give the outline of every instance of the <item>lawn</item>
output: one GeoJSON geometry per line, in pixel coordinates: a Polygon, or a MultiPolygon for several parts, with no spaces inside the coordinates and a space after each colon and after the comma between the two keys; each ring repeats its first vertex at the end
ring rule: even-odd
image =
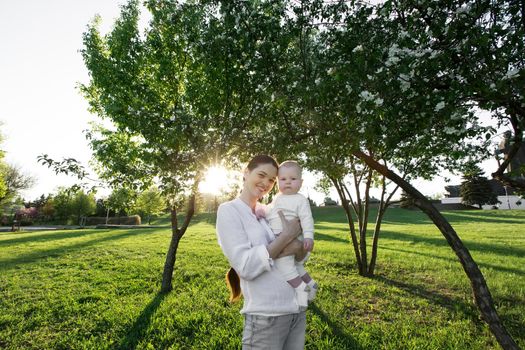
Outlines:
{"type": "MultiPolygon", "coordinates": [[[[174,276],[174,290],[166,295],[158,293],[165,254],[170,238],[170,229],[94,230],[0,233],[0,349],[239,349],[242,320],[239,314],[240,304],[228,305],[224,276],[228,265],[217,244],[212,215],[200,214],[189,228],[179,247],[174,276]]],[[[308,310],[307,349],[499,349],[496,341],[480,318],[472,299],[470,285],[457,259],[445,240],[425,215],[417,211],[390,209],[385,216],[375,279],[357,276],[355,260],[350,246],[343,212],[337,208],[320,208],[313,211],[316,222],[316,245],[307,270],[321,283],[318,297],[308,310]]],[[[525,211],[456,211],[445,213],[480,267],[486,279],[503,322],[521,347],[525,347],[525,211]]]]}

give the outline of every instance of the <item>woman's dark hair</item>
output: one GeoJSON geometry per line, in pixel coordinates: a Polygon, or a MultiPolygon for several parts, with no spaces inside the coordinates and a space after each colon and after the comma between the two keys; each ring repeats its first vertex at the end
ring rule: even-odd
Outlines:
{"type": "Polygon", "coordinates": [[[234,269],[230,267],[230,268],[226,274],[226,283],[230,291],[230,295],[229,299],[230,303],[233,303],[241,299],[242,293],[240,286],[240,279],[237,273],[234,269]]]}
{"type": "Polygon", "coordinates": [[[259,165],[264,164],[270,164],[274,166],[278,170],[279,166],[276,160],[272,157],[268,155],[258,155],[253,157],[250,161],[247,166],[247,168],[251,171],[258,167],[259,165]]]}

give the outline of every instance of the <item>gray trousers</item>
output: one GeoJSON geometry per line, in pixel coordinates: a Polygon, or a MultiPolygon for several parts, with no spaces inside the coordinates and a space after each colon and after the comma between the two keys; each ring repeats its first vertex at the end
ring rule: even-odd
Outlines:
{"type": "Polygon", "coordinates": [[[305,341],[306,319],[306,312],[304,311],[299,313],[279,316],[265,316],[245,314],[244,326],[242,342],[242,350],[260,350],[264,349],[273,350],[300,350],[304,349],[305,341]]]}

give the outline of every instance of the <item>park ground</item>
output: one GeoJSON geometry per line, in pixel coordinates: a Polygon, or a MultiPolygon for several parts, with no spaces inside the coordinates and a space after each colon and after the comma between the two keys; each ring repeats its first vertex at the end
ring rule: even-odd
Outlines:
{"type": "MultiPolygon", "coordinates": [[[[217,244],[213,214],[199,214],[179,245],[172,293],[159,294],[162,270],[170,236],[169,228],[108,230],[100,229],[30,232],[0,233],[0,349],[239,349],[242,324],[239,304],[229,305],[224,278],[228,265],[217,244]]],[[[318,297],[308,310],[307,349],[499,349],[498,345],[479,315],[473,301],[469,282],[457,259],[440,233],[422,212],[394,208],[387,211],[379,244],[378,265],[374,279],[358,276],[343,211],[339,208],[318,208],[313,211],[316,222],[316,245],[307,270],[321,283],[318,297]]],[[[485,276],[501,319],[519,345],[525,348],[525,211],[452,211],[444,213],[457,231],[485,276]]],[[[166,217],[155,224],[168,223],[166,217]]]]}

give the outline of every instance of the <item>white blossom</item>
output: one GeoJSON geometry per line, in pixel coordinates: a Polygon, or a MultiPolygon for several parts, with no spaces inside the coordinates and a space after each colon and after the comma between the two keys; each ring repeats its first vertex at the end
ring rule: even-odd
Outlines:
{"type": "Polygon", "coordinates": [[[458,14],[459,15],[468,13],[470,10],[470,6],[468,4],[464,4],[456,10],[456,14],[458,14]]]}
{"type": "Polygon", "coordinates": [[[389,67],[398,63],[401,60],[398,57],[394,56],[389,56],[386,62],[385,63],[386,66],[389,67]]]}
{"type": "Polygon", "coordinates": [[[361,45],[359,45],[355,47],[352,51],[353,53],[361,51],[363,51],[363,46],[361,45]]]}
{"type": "Polygon", "coordinates": [[[435,107],[434,110],[436,112],[438,112],[445,107],[445,105],[444,101],[439,102],[435,107]]]}
{"type": "Polygon", "coordinates": [[[446,127],[443,129],[446,134],[453,134],[457,133],[457,130],[451,127],[446,127]]]}
{"type": "Polygon", "coordinates": [[[365,90],[361,92],[359,96],[364,100],[366,101],[370,101],[374,99],[374,95],[369,92],[370,91],[365,90]]]}
{"type": "Polygon", "coordinates": [[[516,68],[509,67],[509,68],[506,74],[503,78],[504,79],[511,79],[517,77],[519,74],[519,70],[516,68]]]}
{"type": "Polygon", "coordinates": [[[409,33],[407,31],[401,30],[401,32],[399,34],[399,38],[402,39],[408,37],[409,37],[409,33]]]}
{"type": "Polygon", "coordinates": [[[409,81],[402,79],[398,78],[398,80],[400,83],[400,87],[402,92],[406,92],[410,87],[411,85],[409,81]]]}

